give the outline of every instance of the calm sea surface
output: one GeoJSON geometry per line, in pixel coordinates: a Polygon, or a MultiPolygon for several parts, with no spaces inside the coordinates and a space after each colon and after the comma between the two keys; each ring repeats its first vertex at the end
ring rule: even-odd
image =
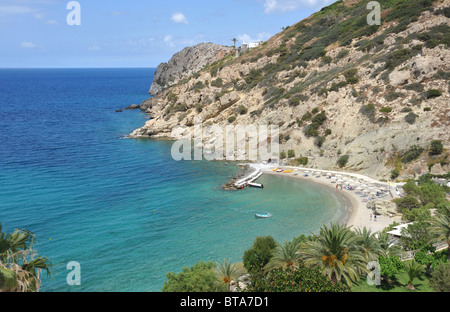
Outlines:
{"type": "Polygon", "coordinates": [[[229,259],[238,262],[257,236],[271,235],[281,243],[303,233],[317,232],[321,225],[341,218],[342,210],[333,193],[317,186],[286,178],[263,176],[257,181],[265,185],[265,189],[248,189],[237,192],[226,192],[220,187],[237,173],[238,167],[231,163],[199,161],[173,161],[170,154],[171,142],[124,139],[127,134],[144,124],[147,117],[139,111],[125,111],[116,114],[117,109],[140,103],[149,97],[148,92],[155,69],[2,69],[0,73],[0,220],[4,231],[11,232],[16,228],[25,228],[35,233],[38,240],[36,246],[40,254],[49,257],[55,266],[53,280],[44,279],[42,291],[160,291],[167,272],[178,271],[199,261],[229,259]],[[66,280],[69,271],[65,266],[71,261],[78,261],[81,267],[81,286],[68,286],[66,280]],[[272,219],[256,219],[253,214],[271,212],[272,219]]]}

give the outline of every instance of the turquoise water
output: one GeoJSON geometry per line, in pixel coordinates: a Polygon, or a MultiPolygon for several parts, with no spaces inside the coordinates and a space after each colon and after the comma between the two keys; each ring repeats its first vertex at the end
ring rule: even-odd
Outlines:
{"type": "Polygon", "coordinates": [[[265,185],[264,189],[247,189],[236,192],[226,192],[220,187],[240,170],[235,164],[203,161],[175,162],[170,157],[171,142],[125,139],[124,136],[145,123],[147,117],[139,111],[114,111],[148,98],[148,91],[155,69],[36,69],[32,70],[0,70],[0,222],[8,233],[17,227],[32,230],[38,238],[36,246],[40,254],[50,257],[55,266],[53,280],[44,280],[43,291],[160,291],[167,272],[181,270],[184,265],[191,265],[198,261],[229,259],[235,262],[240,261],[245,250],[250,247],[257,236],[271,235],[278,241],[288,240],[303,233],[316,232],[321,225],[341,217],[341,208],[332,192],[304,182],[286,178],[264,175],[257,181],[265,185]],[[66,263],[77,260],[81,266],[81,286],[68,286],[66,263]],[[254,213],[272,212],[272,219],[255,219],[254,213]]]}

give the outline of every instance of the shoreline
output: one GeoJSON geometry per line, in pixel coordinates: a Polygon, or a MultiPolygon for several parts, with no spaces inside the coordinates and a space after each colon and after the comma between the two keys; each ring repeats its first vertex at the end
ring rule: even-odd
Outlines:
{"type": "MultiPolygon", "coordinates": [[[[272,170],[278,167],[271,165],[263,165],[251,164],[252,168],[259,169],[265,174],[268,174],[274,176],[280,176],[295,179],[299,179],[306,182],[320,185],[327,188],[336,193],[336,196],[342,205],[343,208],[342,215],[338,220],[339,223],[345,224],[353,229],[362,229],[365,227],[373,232],[379,232],[394,222],[402,223],[401,217],[397,216],[390,217],[386,216],[377,216],[377,221],[370,217],[373,212],[372,210],[367,208],[367,202],[363,202],[361,197],[353,191],[345,189],[336,189],[336,183],[322,176],[319,178],[309,176],[307,177],[303,176],[303,171],[307,170],[311,172],[333,172],[331,171],[303,168],[288,166],[283,166],[283,168],[291,169],[295,169],[300,172],[296,175],[293,173],[277,173],[272,170]]],[[[361,176],[363,175],[344,172],[339,173],[343,175],[354,176],[361,176]]],[[[372,179],[371,182],[382,183],[372,179]]]]}

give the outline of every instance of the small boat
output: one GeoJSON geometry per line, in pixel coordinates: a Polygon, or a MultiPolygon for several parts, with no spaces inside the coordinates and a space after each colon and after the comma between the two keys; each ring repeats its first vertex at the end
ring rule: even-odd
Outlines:
{"type": "Polygon", "coordinates": [[[269,213],[267,214],[256,214],[254,215],[258,218],[269,218],[273,216],[269,213]]]}
{"type": "Polygon", "coordinates": [[[263,184],[253,183],[254,182],[250,182],[246,185],[253,187],[260,188],[264,188],[263,184]]]}

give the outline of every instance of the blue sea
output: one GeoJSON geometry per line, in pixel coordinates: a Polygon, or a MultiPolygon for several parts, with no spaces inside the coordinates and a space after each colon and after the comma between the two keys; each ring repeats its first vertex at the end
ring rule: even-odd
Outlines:
{"type": "Polygon", "coordinates": [[[144,124],[148,117],[139,110],[115,111],[133,104],[139,104],[147,98],[155,69],[0,69],[0,222],[7,233],[17,228],[24,228],[35,233],[37,240],[35,248],[54,263],[53,279],[43,278],[42,292],[123,292],[160,291],[164,283],[166,273],[179,271],[199,261],[216,261],[226,259],[240,263],[244,251],[250,247],[256,237],[270,235],[281,243],[301,234],[317,232],[322,224],[337,220],[342,216],[343,208],[333,193],[316,185],[292,179],[265,175],[257,181],[265,185],[265,189],[247,189],[235,192],[225,191],[220,187],[238,172],[239,167],[234,163],[199,161],[173,161],[170,154],[171,142],[127,139],[126,135],[144,124]],[[81,269],[81,286],[68,286],[66,278],[71,271],[65,266],[72,261],[79,262],[81,269]],[[255,219],[254,214],[269,212],[274,216],[270,219],[255,219]]]}

